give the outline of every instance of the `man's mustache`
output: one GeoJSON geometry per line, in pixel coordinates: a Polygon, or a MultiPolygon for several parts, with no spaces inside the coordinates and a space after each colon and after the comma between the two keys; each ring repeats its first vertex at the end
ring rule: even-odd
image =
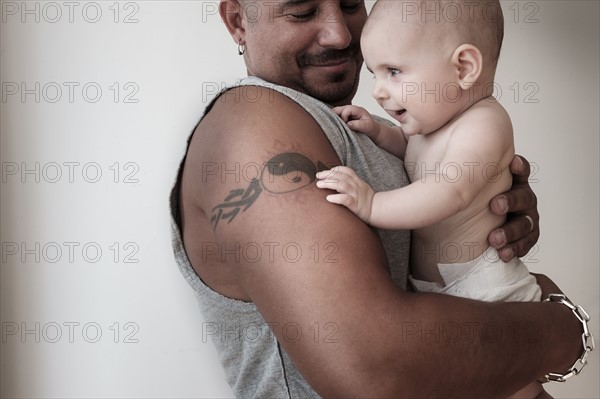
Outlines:
{"type": "Polygon", "coordinates": [[[342,50],[329,49],[317,54],[303,54],[298,57],[299,66],[314,65],[320,65],[334,63],[339,61],[342,62],[352,58],[356,55],[359,50],[358,44],[354,44],[342,50]]]}

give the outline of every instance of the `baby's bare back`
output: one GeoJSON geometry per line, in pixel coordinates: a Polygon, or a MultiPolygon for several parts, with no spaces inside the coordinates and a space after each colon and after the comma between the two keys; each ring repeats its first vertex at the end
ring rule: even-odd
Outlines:
{"type": "Polygon", "coordinates": [[[489,208],[489,202],[496,195],[506,191],[511,187],[512,179],[508,166],[514,155],[514,149],[510,121],[505,111],[498,103],[482,100],[457,118],[436,132],[428,135],[410,137],[405,159],[405,163],[411,182],[419,180],[447,185],[458,192],[464,203],[463,209],[445,220],[413,231],[411,251],[411,264],[413,276],[417,279],[443,283],[437,265],[441,263],[463,263],[478,258],[488,247],[488,236],[491,231],[502,224],[505,218],[492,213],[489,208]]]}

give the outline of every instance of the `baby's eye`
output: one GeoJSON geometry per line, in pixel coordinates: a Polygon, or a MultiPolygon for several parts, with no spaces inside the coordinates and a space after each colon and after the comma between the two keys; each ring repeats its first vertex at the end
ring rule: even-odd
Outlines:
{"type": "Polygon", "coordinates": [[[391,76],[395,76],[399,74],[400,74],[400,70],[396,68],[389,68],[388,70],[391,76]]]}

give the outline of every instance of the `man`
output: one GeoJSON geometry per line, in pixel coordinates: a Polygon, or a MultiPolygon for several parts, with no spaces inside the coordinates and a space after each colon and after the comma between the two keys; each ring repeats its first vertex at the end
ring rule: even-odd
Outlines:
{"type": "MultiPolygon", "coordinates": [[[[329,204],[313,182],[316,171],[343,163],[353,168],[377,190],[388,190],[408,183],[397,175],[403,164],[351,131],[326,106],[349,104],[355,94],[362,60],[358,43],[367,12],[361,0],[220,0],[220,14],[245,61],[250,79],[220,95],[208,108],[192,137],[172,197],[174,250],[181,269],[198,296],[204,318],[235,394],[240,397],[504,397],[547,373],[566,371],[581,352],[581,325],[567,307],[554,303],[516,303],[491,304],[432,294],[416,294],[405,291],[408,255],[408,232],[375,232],[345,209],[329,204]]],[[[492,201],[492,210],[518,213],[508,224],[490,234],[490,242],[504,258],[525,254],[539,235],[534,197],[527,185],[528,166],[517,158],[513,163],[518,188],[492,201]]],[[[559,290],[549,279],[538,277],[544,297],[559,290]]]]}

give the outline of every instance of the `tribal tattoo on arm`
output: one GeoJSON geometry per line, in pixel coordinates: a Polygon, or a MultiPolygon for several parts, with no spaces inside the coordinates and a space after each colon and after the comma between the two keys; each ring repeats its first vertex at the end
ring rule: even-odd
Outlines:
{"type": "Polygon", "coordinates": [[[297,153],[283,153],[274,157],[266,163],[261,172],[259,178],[253,178],[247,188],[231,190],[222,203],[214,207],[210,221],[214,232],[222,220],[230,224],[239,213],[245,211],[252,206],[264,191],[274,194],[284,194],[299,190],[314,182],[316,173],[330,168],[319,161],[316,164],[304,155],[297,153]]]}

